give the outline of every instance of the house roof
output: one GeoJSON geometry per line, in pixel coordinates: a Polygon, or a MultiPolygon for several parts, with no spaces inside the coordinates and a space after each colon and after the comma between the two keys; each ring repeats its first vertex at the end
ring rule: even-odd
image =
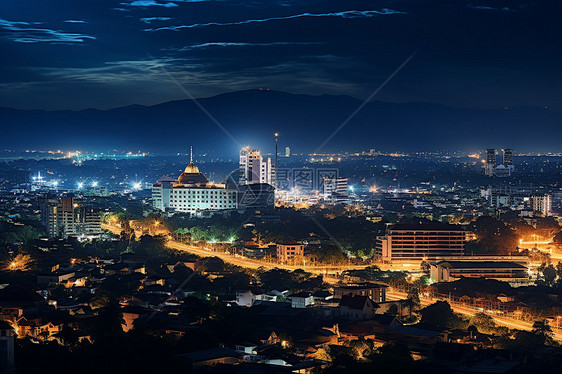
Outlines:
{"type": "Polygon", "coordinates": [[[526,266],[513,262],[501,261],[497,262],[491,261],[441,261],[436,264],[449,268],[458,269],[491,269],[495,268],[508,269],[519,269],[523,270],[528,268],[526,266]]]}
{"type": "Polygon", "coordinates": [[[311,296],[312,295],[308,292],[303,291],[298,293],[297,293],[290,296],[292,298],[296,297],[301,298],[307,298],[311,296]]]}
{"type": "Polygon", "coordinates": [[[198,362],[221,358],[226,357],[233,357],[237,358],[242,356],[242,354],[232,349],[226,348],[212,348],[210,349],[203,350],[192,352],[186,353],[178,355],[178,357],[186,358],[194,362],[198,362]]]}
{"type": "Polygon", "coordinates": [[[41,296],[30,288],[21,285],[11,284],[0,290],[0,303],[34,303],[43,300],[41,296]]]}
{"type": "Polygon", "coordinates": [[[389,230],[406,231],[465,231],[462,226],[442,223],[415,224],[404,224],[398,223],[400,224],[395,224],[389,227],[389,230]]]}
{"type": "Polygon", "coordinates": [[[301,243],[299,243],[293,240],[290,240],[282,243],[278,243],[278,245],[301,245],[301,243]]]}
{"type": "Polygon", "coordinates": [[[339,307],[344,306],[350,309],[358,310],[362,310],[369,299],[375,309],[379,307],[376,303],[366,296],[361,296],[343,295],[340,300],[339,307]]]}

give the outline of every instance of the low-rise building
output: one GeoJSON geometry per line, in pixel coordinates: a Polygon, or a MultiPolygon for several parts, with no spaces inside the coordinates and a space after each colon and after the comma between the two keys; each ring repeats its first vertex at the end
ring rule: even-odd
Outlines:
{"type": "Polygon", "coordinates": [[[277,258],[279,262],[283,263],[294,262],[304,257],[304,244],[299,243],[295,241],[288,241],[288,242],[277,244],[277,258]]]}
{"type": "Polygon", "coordinates": [[[367,296],[354,296],[344,295],[341,299],[338,307],[337,308],[336,315],[343,318],[351,320],[366,320],[374,318],[378,304],[377,304],[367,296]]]}
{"type": "Polygon", "coordinates": [[[521,285],[528,284],[529,280],[528,269],[527,265],[528,259],[521,256],[470,256],[462,258],[451,258],[439,260],[430,264],[430,277],[432,282],[450,282],[455,281],[463,277],[468,278],[480,278],[493,279],[508,282],[513,285],[521,285]]]}
{"type": "Polygon", "coordinates": [[[371,283],[361,283],[353,285],[345,286],[339,286],[334,288],[334,298],[340,298],[343,296],[368,296],[372,300],[378,303],[386,301],[386,288],[389,286],[371,283]]]}

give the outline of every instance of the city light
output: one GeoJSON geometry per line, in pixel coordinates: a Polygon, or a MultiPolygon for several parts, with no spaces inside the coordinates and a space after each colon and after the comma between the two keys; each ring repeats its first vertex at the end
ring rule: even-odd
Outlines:
{"type": "Polygon", "coordinates": [[[92,184],[92,188],[93,186],[94,188],[98,186],[98,182],[96,181],[95,180],[92,184]]]}
{"type": "Polygon", "coordinates": [[[78,189],[82,189],[84,187],[84,183],[82,182],[78,182],[78,189]]]}

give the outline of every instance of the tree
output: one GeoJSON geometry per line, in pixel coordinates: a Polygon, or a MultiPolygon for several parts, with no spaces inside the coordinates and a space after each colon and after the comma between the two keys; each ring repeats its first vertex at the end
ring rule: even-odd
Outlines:
{"type": "Polygon", "coordinates": [[[539,320],[534,322],[532,329],[532,333],[543,338],[545,343],[550,344],[554,343],[553,336],[554,334],[551,327],[549,323],[546,319],[542,320],[539,320]]]}
{"type": "Polygon", "coordinates": [[[476,314],[470,319],[470,323],[474,326],[480,331],[484,333],[491,333],[495,332],[496,328],[496,324],[493,318],[482,312],[476,314]]]}
{"type": "Polygon", "coordinates": [[[504,222],[490,216],[480,216],[472,225],[472,231],[476,234],[478,241],[467,243],[466,250],[484,253],[498,253],[507,254],[516,250],[518,243],[518,238],[515,232],[515,230],[504,222]]]}
{"type": "Polygon", "coordinates": [[[430,273],[430,266],[429,262],[428,262],[424,260],[424,261],[421,262],[420,267],[421,271],[427,275],[431,274],[430,273]]]}
{"type": "Polygon", "coordinates": [[[556,279],[557,275],[557,271],[555,267],[551,264],[546,265],[545,263],[544,263],[539,266],[538,271],[543,274],[542,275],[543,280],[545,284],[546,285],[550,287],[554,286],[556,279]]]}
{"type": "Polygon", "coordinates": [[[467,323],[460,316],[453,312],[449,304],[445,301],[437,301],[437,302],[426,307],[420,310],[421,317],[420,326],[439,330],[465,328],[467,323]]]}
{"type": "Polygon", "coordinates": [[[395,304],[391,304],[386,313],[394,316],[398,315],[399,311],[398,306],[394,303],[395,304]]]}

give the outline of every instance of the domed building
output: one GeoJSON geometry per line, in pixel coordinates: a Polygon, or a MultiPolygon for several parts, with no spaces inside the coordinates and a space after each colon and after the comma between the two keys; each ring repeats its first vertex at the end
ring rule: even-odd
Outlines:
{"type": "Polygon", "coordinates": [[[177,181],[179,185],[196,186],[201,187],[205,186],[210,183],[206,176],[202,173],[200,173],[198,168],[193,162],[193,157],[191,149],[190,163],[186,167],[183,173],[179,177],[177,181]]]}
{"type": "Polygon", "coordinates": [[[215,211],[234,210],[238,208],[238,189],[231,187],[227,188],[223,185],[211,183],[208,179],[193,162],[193,154],[191,149],[190,162],[177,180],[167,176],[161,178],[152,186],[152,192],[153,208],[162,211],[171,211],[194,214],[202,214],[215,211]]]}

